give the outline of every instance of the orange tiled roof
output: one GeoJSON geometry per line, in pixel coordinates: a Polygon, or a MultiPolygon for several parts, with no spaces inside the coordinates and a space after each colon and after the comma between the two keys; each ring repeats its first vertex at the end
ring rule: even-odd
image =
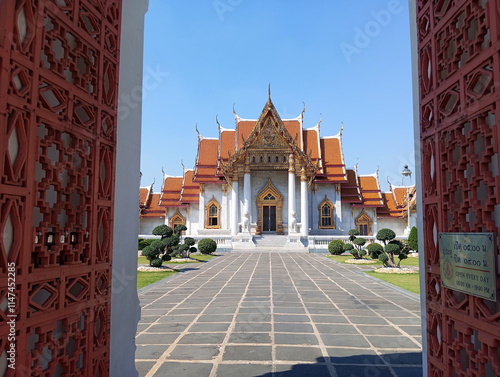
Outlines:
{"type": "Polygon", "coordinates": [[[147,217],[145,218],[158,217],[165,217],[165,209],[160,207],[159,203],[160,201],[161,194],[159,193],[154,193],[151,195],[151,199],[147,207],[141,210],[140,218],[141,217],[142,218],[147,217]]]}
{"type": "Polygon", "coordinates": [[[358,176],[360,186],[363,203],[355,206],[381,207],[384,205],[382,200],[381,191],[379,186],[377,177],[374,174],[369,176],[358,176]]]}
{"type": "MultiPolygon", "coordinates": [[[[319,133],[317,129],[308,129],[303,131],[303,151],[307,156],[311,150],[311,161],[315,164],[317,160],[321,161],[321,156],[319,138],[319,133]]],[[[321,167],[321,162],[320,165],[321,167]]]]}
{"type": "Polygon", "coordinates": [[[164,181],[160,203],[159,205],[162,207],[175,207],[180,206],[181,203],[179,201],[181,193],[183,177],[169,177],[167,176],[164,181]]]}
{"type": "Polygon", "coordinates": [[[347,183],[342,185],[341,186],[341,199],[342,203],[361,203],[363,202],[360,189],[358,182],[357,176],[355,171],[347,168],[347,183]]]}
{"type": "MultiPolygon", "coordinates": [[[[407,208],[407,198],[406,200],[407,187],[401,186],[391,186],[395,199],[397,207],[400,208],[407,208]]],[[[410,186],[409,188],[410,200],[410,206],[413,206],[416,199],[416,187],[414,186],[410,186]]]]}
{"type": "Polygon", "coordinates": [[[194,175],[194,181],[199,183],[208,182],[216,182],[219,180],[216,174],[217,163],[218,155],[218,150],[219,140],[217,139],[199,138],[198,152],[194,175]]]}
{"type": "Polygon", "coordinates": [[[222,161],[226,162],[229,158],[228,151],[230,151],[233,156],[235,153],[235,130],[221,130],[219,134],[219,157],[222,161]]]}
{"type": "Polygon", "coordinates": [[[147,203],[148,198],[150,193],[150,187],[140,187],[139,198],[139,204],[140,208],[145,208],[147,203]]]}
{"type": "Polygon", "coordinates": [[[199,184],[193,181],[194,175],[194,170],[186,170],[184,174],[180,199],[180,203],[199,203],[199,184]]]}
{"type": "Polygon", "coordinates": [[[382,193],[383,204],[382,208],[377,209],[377,217],[384,217],[403,218],[403,211],[397,208],[397,205],[394,197],[393,192],[382,193]]]}
{"type": "Polygon", "coordinates": [[[346,170],[342,154],[341,138],[336,136],[337,137],[320,138],[320,146],[322,154],[323,168],[323,176],[315,182],[342,183],[347,182],[346,170]]]}

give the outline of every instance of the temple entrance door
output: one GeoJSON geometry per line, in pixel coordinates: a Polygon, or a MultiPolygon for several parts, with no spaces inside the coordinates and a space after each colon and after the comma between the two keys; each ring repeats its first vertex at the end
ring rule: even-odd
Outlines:
{"type": "Polygon", "coordinates": [[[263,208],[263,231],[266,232],[276,232],[276,206],[270,206],[264,205],[263,208]]]}

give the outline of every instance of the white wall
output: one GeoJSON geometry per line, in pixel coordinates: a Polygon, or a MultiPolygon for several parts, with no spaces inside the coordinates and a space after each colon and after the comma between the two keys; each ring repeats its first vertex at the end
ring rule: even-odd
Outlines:
{"type": "Polygon", "coordinates": [[[139,235],[152,235],[152,231],[156,226],[161,225],[165,223],[164,218],[158,218],[160,217],[156,218],[143,218],[139,220],[139,235]]]}
{"type": "Polygon", "coordinates": [[[135,367],[135,338],[140,311],[137,289],[137,248],[138,226],[138,203],[140,180],[141,107],[139,102],[134,108],[119,101],[142,87],[144,16],[148,8],[148,0],[122,0],[122,29],[120,49],[119,96],[117,135],[115,186],[113,254],[112,277],[110,340],[110,377],[136,377],[138,374],[135,367]]]}
{"type": "Polygon", "coordinates": [[[392,218],[380,217],[382,218],[378,218],[378,228],[379,230],[383,228],[388,228],[392,230],[396,233],[397,238],[406,238],[405,232],[406,228],[406,223],[403,219],[399,218],[392,218]]]}

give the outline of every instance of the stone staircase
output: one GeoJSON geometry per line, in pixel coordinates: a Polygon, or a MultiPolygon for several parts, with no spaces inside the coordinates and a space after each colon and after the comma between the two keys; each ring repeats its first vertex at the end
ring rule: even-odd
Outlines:
{"type": "Polygon", "coordinates": [[[297,245],[290,247],[290,245],[287,245],[287,236],[283,235],[266,234],[253,237],[253,241],[256,247],[248,248],[233,248],[231,252],[298,252],[307,253],[309,249],[301,242],[297,245]]]}

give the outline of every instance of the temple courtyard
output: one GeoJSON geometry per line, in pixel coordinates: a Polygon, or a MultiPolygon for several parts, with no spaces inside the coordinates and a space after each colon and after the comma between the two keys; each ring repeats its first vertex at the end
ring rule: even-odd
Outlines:
{"type": "Polygon", "coordinates": [[[267,377],[324,376],[402,376],[409,377],[422,375],[420,308],[419,296],[366,275],[362,270],[368,267],[339,264],[319,254],[291,253],[228,253],[204,263],[183,266],[183,271],[138,291],[143,313],[137,331],[136,365],[140,376],[191,376],[230,377],[263,376],[267,377]]]}

